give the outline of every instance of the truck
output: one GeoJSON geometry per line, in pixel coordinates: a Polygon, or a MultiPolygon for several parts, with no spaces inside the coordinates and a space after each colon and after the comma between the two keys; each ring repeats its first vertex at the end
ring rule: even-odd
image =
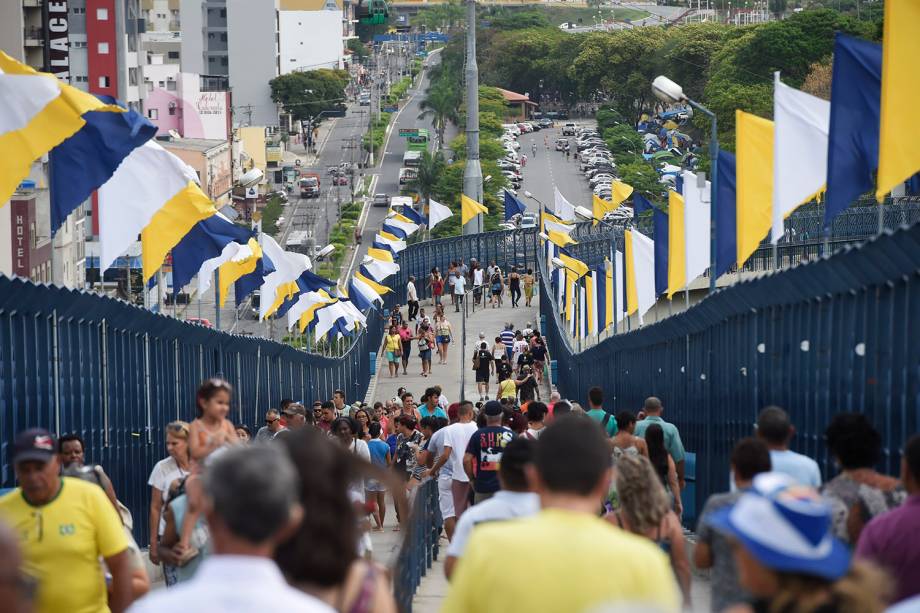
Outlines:
{"type": "Polygon", "coordinates": [[[300,192],[301,198],[318,198],[320,195],[320,178],[318,174],[314,173],[304,173],[299,182],[300,192]]]}

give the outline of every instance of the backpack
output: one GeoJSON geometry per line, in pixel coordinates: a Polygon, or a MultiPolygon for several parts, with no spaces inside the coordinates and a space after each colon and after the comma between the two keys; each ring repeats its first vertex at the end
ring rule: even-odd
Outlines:
{"type": "Polygon", "coordinates": [[[479,369],[481,364],[479,352],[477,352],[473,357],[473,369],[474,371],[479,369]]]}

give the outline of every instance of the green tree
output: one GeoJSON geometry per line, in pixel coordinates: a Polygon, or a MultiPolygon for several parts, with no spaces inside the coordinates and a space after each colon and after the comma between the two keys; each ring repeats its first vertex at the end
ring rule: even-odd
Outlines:
{"type": "Polygon", "coordinates": [[[342,108],[345,96],[344,91],[350,79],[347,71],[336,69],[320,69],[303,72],[294,72],[274,78],[269,82],[272,100],[280,105],[298,121],[318,116],[321,111],[342,108]]]}
{"type": "Polygon", "coordinates": [[[451,88],[440,81],[427,89],[426,95],[419,104],[421,112],[418,116],[419,120],[431,116],[440,143],[443,143],[444,131],[448,122],[458,122],[457,106],[460,100],[456,88],[451,88]]]}
{"type": "Polygon", "coordinates": [[[602,137],[609,148],[612,154],[620,154],[632,152],[632,154],[642,154],[644,146],[642,137],[630,126],[625,124],[620,124],[609,128],[604,129],[602,133],[602,137]]]}
{"type": "Polygon", "coordinates": [[[418,193],[424,204],[424,209],[427,213],[428,202],[434,190],[438,184],[446,166],[445,160],[440,152],[433,154],[428,151],[424,151],[417,170],[417,177],[409,183],[418,193]]]}
{"type": "Polygon", "coordinates": [[[354,57],[358,59],[363,59],[369,56],[366,46],[358,38],[353,38],[348,40],[347,44],[347,48],[352,52],[354,57]]]}
{"type": "Polygon", "coordinates": [[[666,189],[664,185],[659,182],[659,176],[656,171],[650,164],[643,162],[635,162],[622,165],[618,167],[619,176],[622,181],[628,184],[651,200],[661,202],[666,196],[666,189]]]}

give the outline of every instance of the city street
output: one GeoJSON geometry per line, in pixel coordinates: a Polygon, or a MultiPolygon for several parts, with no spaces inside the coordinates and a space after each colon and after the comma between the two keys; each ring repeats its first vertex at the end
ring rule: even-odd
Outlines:
{"type": "MultiPolygon", "coordinates": [[[[562,122],[557,121],[554,127],[536,132],[520,135],[519,140],[521,147],[518,153],[527,155],[527,166],[522,168],[523,181],[522,189],[518,190],[518,198],[532,211],[539,212],[539,203],[533,199],[524,197],[524,192],[528,191],[548,208],[552,210],[554,202],[554,187],[558,187],[563,196],[575,206],[581,205],[591,208],[592,193],[585,178],[573,156],[566,160],[564,152],[554,151],[555,140],[561,137],[562,122]],[[532,154],[532,143],[537,143],[537,154],[532,154]],[[544,136],[548,145],[548,150],[544,145],[544,136]]],[[[579,121],[579,125],[593,124],[595,122],[579,121]]],[[[567,137],[573,145],[575,138],[567,137]]]]}

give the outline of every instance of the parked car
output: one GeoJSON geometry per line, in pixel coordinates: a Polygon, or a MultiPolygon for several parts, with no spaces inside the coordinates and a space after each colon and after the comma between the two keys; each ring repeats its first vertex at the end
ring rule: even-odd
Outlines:
{"type": "Polygon", "coordinates": [[[189,323],[202,326],[208,328],[212,328],[214,327],[210,320],[203,318],[191,317],[187,317],[185,322],[189,323]]]}
{"type": "Polygon", "coordinates": [[[562,129],[562,136],[576,136],[576,124],[571,122],[567,122],[569,123],[565,123],[562,129]]]}
{"type": "Polygon", "coordinates": [[[564,151],[568,147],[569,143],[568,139],[560,138],[555,141],[555,151],[564,151]]]}
{"type": "Polygon", "coordinates": [[[520,228],[531,228],[536,227],[537,223],[537,215],[534,213],[525,212],[527,213],[522,214],[521,219],[520,228]]]}

